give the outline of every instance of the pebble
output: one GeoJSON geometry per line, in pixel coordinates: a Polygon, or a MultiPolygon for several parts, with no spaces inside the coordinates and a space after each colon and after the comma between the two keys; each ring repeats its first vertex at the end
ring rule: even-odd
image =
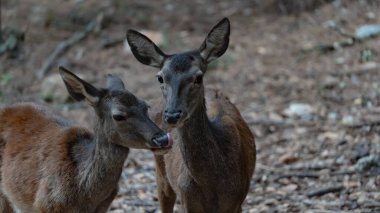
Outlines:
{"type": "Polygon", "coordinates": [[[311,105],[304,103],[291,103],[288,107],[288,108],[283,111],[284,114],[289,117],[299,117],[303,119],[311,119],[313,114],[315,111],[315,110],[311,105]]]}
{"type": "Polygon", "coordinates": [[[355,166],[356,166],[357,170],[361,172],[368,170],[372,167],[380,167],[380,156],[368,156],[359,159],[355,166]]]}
{"type": "Polygon", "coordinates": [[[380,35],[380,25],[374,24],[369,24],[367,25],[363,25],[356,29],[355,36],[357,39],[361,39],[361,40],[370,38],[371,37],[375,36],[380,35]]]}
{"type": "Polygon", "coordinates": [[[354,121],[354,117],[351,115],[346,115],[342,118],[341,123],[344,125],[353,125],[354,121]]]}
{"type": "Polygon", "coordinates": [[[286,164],[290,164],[295,162],[299,159],[292,153],[286,153],[280,157],[279,160],[281,163],[286,164]]]}

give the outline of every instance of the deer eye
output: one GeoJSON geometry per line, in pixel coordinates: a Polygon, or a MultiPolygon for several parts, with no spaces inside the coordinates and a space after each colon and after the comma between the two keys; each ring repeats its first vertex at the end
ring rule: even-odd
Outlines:
{"type": "Polygon", "coordinates": [[[122,121],[126,120],[126,116],[120,114],[116,114],[112,116],[115,121],[122,121]]]}
{"type": "Polygon", "coordinates": [[[158,74],[157,78],[160,84],[162,84],[164,81],[161,75],[160,77],[158,74]]]}
{"type": "Polygon", "coordinates": [[[203,75],[197,75],[195,80],[194,83],[197,84],[201,84],[203,81],[203,75]]]}

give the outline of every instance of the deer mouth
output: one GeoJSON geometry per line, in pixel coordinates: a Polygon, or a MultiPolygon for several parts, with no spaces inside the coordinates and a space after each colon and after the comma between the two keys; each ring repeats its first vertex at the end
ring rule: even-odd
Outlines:
{"type": "Polygon", "coordinates": [[[151,140],[151,144],[153,145],[154,149],[170,149],[172,147],[173,143],[173,139],[170,133],[167,133],[167,134],[155,137],[151,140]]]}
{"type": "Polygon", "coordinates": [[[151,151],[152,151],[154,155],[163,155],[167,153],[171,150],[174,143],[174,141],[172,135],[169,133],[166,134],[167,140],[167,142],[158,147],[156,145],[156,147],[151,149],[151,151]]]}

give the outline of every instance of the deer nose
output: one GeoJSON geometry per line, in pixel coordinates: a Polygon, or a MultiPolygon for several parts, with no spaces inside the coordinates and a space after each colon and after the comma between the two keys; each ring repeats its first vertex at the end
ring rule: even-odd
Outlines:
{"type": "Polygon", "coordinates": [[[167,123],[172,124],[176,124],[181,117],[182,115],[182,111],[180,110],[176,112],[168,112],[166,109],[164,113],[165,120],[167,123]]]}
{"type": "Polygon", "coordinates": [[[166,134],[154,137],[152,140],[152,142],[156,145],[160,147],[171,147],[173,143],[173,141],[171,135],[168,133],[166,134]]]}

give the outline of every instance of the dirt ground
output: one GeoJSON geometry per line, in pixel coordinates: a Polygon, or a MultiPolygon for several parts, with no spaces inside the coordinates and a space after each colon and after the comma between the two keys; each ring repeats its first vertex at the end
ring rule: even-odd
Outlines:
{"type": "MultiPolygon", "coordinates": [[[[127,29],[149,30],[149,35],[156,38],[163,50],[169,53],[198,48],[211,27],[224,16],[230,17],[232,28],[229,49],[225,55],[210,67],[205,80],[207,86],[220,89],[235,103],[257,137],[257,165],[249,193],[243,206],[243,212],[380,212],[380,162],[375,160],[380,154],[380,38],[376,37],[341,47],[336,44],[349,38],[330,28],[334,26],[353,35],[358,27],[367,24],[380,24],[380,5],[377,1],[365,0],[356,1],[338,0],[312,7],[296,7],[295,11],[283,9],[283,5],[261,5],[258,0],[218,1],[205,0],[185,1],[161,0],[153,1],[141,0],[70,0],[66,1],[30,0],[3,0],[1,9],[3,37],[9,37],[11,31],[18,37],[17,48],[0,55],[0,102],[6,104],[22,100],[44,102],[44,98],[53,106],[85,126],[90,126],[89,109],[83,104],[68,103],[44,96],[45,81],[57,75],[57,64],[63,64],[97,85],[103,85],[106,72],[120,75],[126,83],[128,89],[148,101],[161,96],[155,77],[157,70],[140,64],[133,56],[123,42],[127,29]],[[36,74],[58,43],[83,30],[99,14],[103,15],[102,24],[84,40],[72,46],[59,57],[43,78],[38,78],[36,74]],[[321,48],[329,44],[335,44],[333,48],[321,48]],[[116,41],[113,46],[105,47],[111,41],[116,41]]],[[[153,156],[149,151],[133,150],[126,163],[120,183],[121,189],[109,212],[160,212],[157,200],[153,156]]],[[[62,89],[58,96],[66,95],[66,91],[62,89]]]]}

